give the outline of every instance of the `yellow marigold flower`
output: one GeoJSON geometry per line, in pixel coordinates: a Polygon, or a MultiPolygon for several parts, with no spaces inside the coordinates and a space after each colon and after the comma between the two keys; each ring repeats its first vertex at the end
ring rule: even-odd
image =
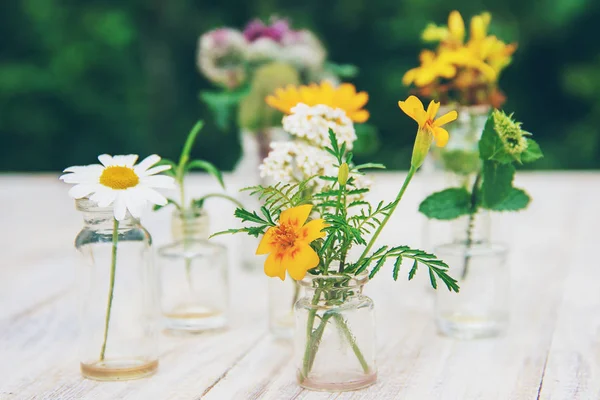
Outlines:
{"type": "Polygon", "coordinates": [[[441,104],[432,100],[429,104],[426,111],[423,104],[416,96],[411,95],[404,101],[399,101],[398,104],[402,111],[418,123],[419,129],[429,132],[435,139],[437,147],[443,147],[447,144],[449,137],[447,130],[441,127],[444,125],[457,119],[458,115],[457,111],[453,110],[443,115],[436,119],[436,115],[441,104]]]}
{"type": "Polygon", "coordinates": [[[470,41],[477,40],[483,40],[487,35],[487,30],[489,25],[491,21],[491,15],[488,11],[483,13],[472,17],[470,24],[470,41]]]}
{"type": "Polygon", "coordinates": [[[361,108],[368,102],[368,94],[365,92],[356,92],[355,86],[348,83],[344,83],[337,87],[326,81],[324,81],[319,84],[303,85],[298,87],[293,85],[289,85],[284,88],[280,88],[276,89],[274,94],[267,96],[265,100],[268,105],[286,114],[290,114],[292,108],[299,103],[303,103],[309,106],[314,106],[319,104],[326,105],[332,108],[338,108],[344,110],[349,118],[354,122],[359,123],[366,122],[369,117],[369,112],[361,108]]]}
{"type": "Polygon", "coordinates": [[[301,205],[281,212],[279,219],[279,225],[268,229],[262,239],[256,251],[256,255],[269,254],[264,265],[264,271],[267,276],[280,278],[285,281],[286,270],[295,281],[303,279],[307,271],[317,266],[320,262],[319,257],[309,244],[315,240],[325,237],[326,233],[322,231],[326,226],[324,219],[318,219],[305,223],[309,216],[312,209],[312,205],[301,205]]]}
{"type": "Polygon", "coordinates": [[[450,35],[452,39],[458,42],[463,43],[465,36],[465,26],[464,21],[461,15],[458,11],[454,10],[449,14],[448,23],[448,28],[450,35]]]}
{"type": "Polygon", "coordinates": [[[438,56],[433,52],[429,50],[423,50],[420,55],[421,66],[411,69],[405,73],[402,81],[404,85],[408,86],[413,83],[419,87],[427,86],[439,77],[449,79],[455,76],[456,72],[455,67],[446,56],[444,52],[438,56]]]}
{"type": "Polygon", "coordinates": [[[449,31],[447,27],[443,26],[439,26],[433,23],[429,23],[426,27],[421,36],[422,40],[426,42],[439,42],[443,41],[447,39],[449,35],[449,31]]]}
{"type": "Polygon", "coordinates": [[[471,68],[479,71],[484,77],[487,82],[495,82],[497,79],[497,73],[494,68],[486,63],[480,55],[476,52],[474,48],[466,47],[462,47],[455,50],[449,50],[444,53],[447,61],[459,67],[471,68]]]}

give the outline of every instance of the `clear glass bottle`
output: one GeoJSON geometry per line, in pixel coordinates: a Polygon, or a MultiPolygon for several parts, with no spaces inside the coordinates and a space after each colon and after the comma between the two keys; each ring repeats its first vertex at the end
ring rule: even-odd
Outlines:
{"type": "Polygon", "coordinates": [[[166,327],[170,329],[197,332],[225,327],[228,320],[229,291],[228,278],[228,262],[226,247],[208,241],[208,219],[203,210],[192,209],[183,214],[175,212],[172,219],[172,229],[175,242],[160,248],[158,252],[159,262],[160,296],[161,308],[166,327]]]}
{"type": "Polygon", "coordinates": [[[374,305],[370,298],[362,294],[363,287],[368,280],[368,276],[364,274],[357,276],[337,275],[317,276],[309,275],[299,283],[303,287],[304,295],[295,305],[295,356],[297,368],[297,376],[299,385],[307,389],[325,391],[344,391],[355,390],[369,386],[377,380],[374,305]]]}
{"type": "Polygon", "coordinates": [[[98,380],[123,380],[139,378],[153,374],[158,368],[158,315],[156,280],[151,251],[151,237],[138,221],[128,214],[125,220],[118,223],[113,219],[113,208],[100,208],[88,199],[81,199],[76,202],[77,209],[83,213],[84,225],[75,242],[75,246],[82,256],[82,265],[77,269],[78,277],[77,281],[80,301],[80,365],[83,376],[98,380]]]}
{"type": "Polygon", "coordinates": [[[509,293],[510,271],[506,264],[507,251],[505,247],[497,244],[475,244],[468,246],[463,243],[454,243],[436,247],[435,254],[449,265],[449,275],[459,280],[460,292],[455,294],[439,288],[436,292],[435,315],[437,327],[442,334],[462,339],[470,339],[496,336],[502,333],[508,325],[509,307],[509,293]]]}
{"type": "Polygon", "coordinates": [[[269,325],[270,332],[277,338],[284,339],[291,339],[294,335],[294,326],[295,322],[294,315],[294,310],[295,304],[300,297],[301,287],[299,283],[287,276],[285,280],[275,279],[268,279],[269,325]]]}
{"type": "MultiPolygon", "coordinates": [[[[442,115],[454,109],[458,110],[458,119],[446,126],[450,136],[447,146],[441,148],[433,146],[422,168],[423,173],[427,175],[429,180],[423,194],[423,198],[435,192],[451,187],[464,187],[471,191],[478,173],[481,171],[481,162],[479,158],[478,144],[484,129],[490,109],[489,105],[479,105],[475,106],[442,106],[438,114],[442,115]]],[[[466,240],[466,227],[471,223],[473,227],[472,232],[476,237],[473,242],[484,242],[489,243],[491,239],[491,220],[488,211],[481,211],[473,220],[465,217],[450,221],[443,221],[424,219],[422,246],[426,248],[432,248],[441,244],[466,240]]]]}

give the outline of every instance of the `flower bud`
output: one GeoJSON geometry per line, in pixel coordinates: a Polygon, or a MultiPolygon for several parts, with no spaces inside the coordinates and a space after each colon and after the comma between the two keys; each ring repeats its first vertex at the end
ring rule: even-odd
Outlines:
{"type": "Polygon", "coordinates": [[[419,168],[423,163],[428,153],[430,148],[433,141],[433,135],[429,129],[419,128],[415,141],[412,155],[411,164],[415,169],[419,168]]]}
{"type": "Polygon", "coordinates": [[[495,109],[492,113],[494,124],[494,128],[501,140],[504,148],[507,153],[515,156],[524,152],[527,148],[527,141],[525,137],[528,133],[522,130],[520,122],[517,122],[512,119],[512,115],[507,115],[502,111],[495,109]]]}
{"type": "Polygon", "coordinates": [[[348,164],[344,162],[340,165],[338,173],[338,181],[341,186],[345,186],[347,182],[349,177],[349,168],[348,164]]]}

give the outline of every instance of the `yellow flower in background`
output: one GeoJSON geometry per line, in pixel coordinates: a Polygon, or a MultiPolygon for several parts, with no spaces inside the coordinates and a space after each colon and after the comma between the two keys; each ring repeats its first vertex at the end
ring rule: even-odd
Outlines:
{"type": "Polygon", "coordinates": [[[443,41],[447,39],[449,35],[449,29],[445,26],[439,26],[433,23],[429,23],[426,27],[421,36],[422,40],[426,42],[439,42],[443,41]]]}
{"type": "Polygon", "coordinates": [[[262,239],[256,251],[256,255],[269,254],[264,265],[264,271],[267,276],[280,278],[285,281],[286,270],[294,280],[302,280],[308,271],[320,263],[319,257],[309,244],[315,240],[325,237],[326,233],[322,230],[327,226],[322,218],[305,223],[309,216],[312,209],[312,205],[301,205],[281,212],[278,225],[268,229],[262,239]]]}
{"type": "Polygon", "coordinates": [[[443,147],[447,144],[449,137],[447,130],[441,127],[444,125],[457,119],[458,115],[457,111],[453,110],[443,115],[436,119],[436,115],[441,104],[432,100],[429,104],[426,111],[423,104],[416,96],[411,95],[404,101],[399,101],[398,104],[402,111],[418,123],[419,129],[430,133],[435,139],[437,147],[443,147]]]}
{"type": "Polygon", "coordinates": [[[420,55],[421,66],[412,69],[406,72],[402,79],[403,84],[407,86],[414,83],[416,86],[421,87],[428,85],[438,78],[440,77],[449,79],[455,76],[456,72],[456,68],[444,53],[437,57],[434,52],[427,50],[423,50],[420,55]]]}
{"type": "Polygon", "coordinates": [[[444,52],[447,62],[458,67],[471,68],[481,73],[487,82],[495,82],[497,79],[497,74],[493,67],[484,62],[478,54],[468,47],[462,47],[455,50],[448,50],[444,52]]]}
{"type": "Polygon", "coordinates": [[[458,11],[454,10],[449,14],[448,23],[449,36],[452,40],[462,44],[464,42],[465,34],[465,26],[464,21],[461,15],[458,11]]]}
{"type": "Polygon", "coordinates": [[[360,123],[366,122],[369,117],[369,112],[361,108],[368,102],[368,94],[365,92],[356,92],[355,86],[348,83],[344,83],[337,87],[326,81],[324,81],[319,84],[303,85],[298,87],[293,85],[289,85],[284,88],[280,88],[276,89],[274,94],[267,96],[265,100],[268,105],[286,114],[290,114],[292,108],[301,103],[311,106],[322,104],[334,108],[342,109],[353,122],[360,123]]]}
{"type": "Polygon", "coordinates": [[[470,41],[483,40],[487,35],[487,30],[489,25],[491,21],[491,15],[488,11],[481,14],[472,17],[470,24],[470,41]]]}

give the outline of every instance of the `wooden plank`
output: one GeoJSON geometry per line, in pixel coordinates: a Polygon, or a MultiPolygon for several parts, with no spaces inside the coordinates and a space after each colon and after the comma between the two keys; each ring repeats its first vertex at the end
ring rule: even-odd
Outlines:
{"type": "Polygon", "coordinates": [[[571,271],[563,294],[553,339],[549,352],[543,379],[540,386],[540,399],[600,399],[600,296],[598,296],[598,282],[600,282],[600,264],[596,257],[599,242],[597,232],[600,219],[600,209],[597,204],[600,193],[600,185],[589,182],[585,186],[581,185],[573,194],[574,203],[578,205],[577,219],[579,228],[574,231],[564,231],[563,235],[572,236],[573,240],[562,244],[562,250],[569,250],[571,257],[562,267],[571,271]]]}

